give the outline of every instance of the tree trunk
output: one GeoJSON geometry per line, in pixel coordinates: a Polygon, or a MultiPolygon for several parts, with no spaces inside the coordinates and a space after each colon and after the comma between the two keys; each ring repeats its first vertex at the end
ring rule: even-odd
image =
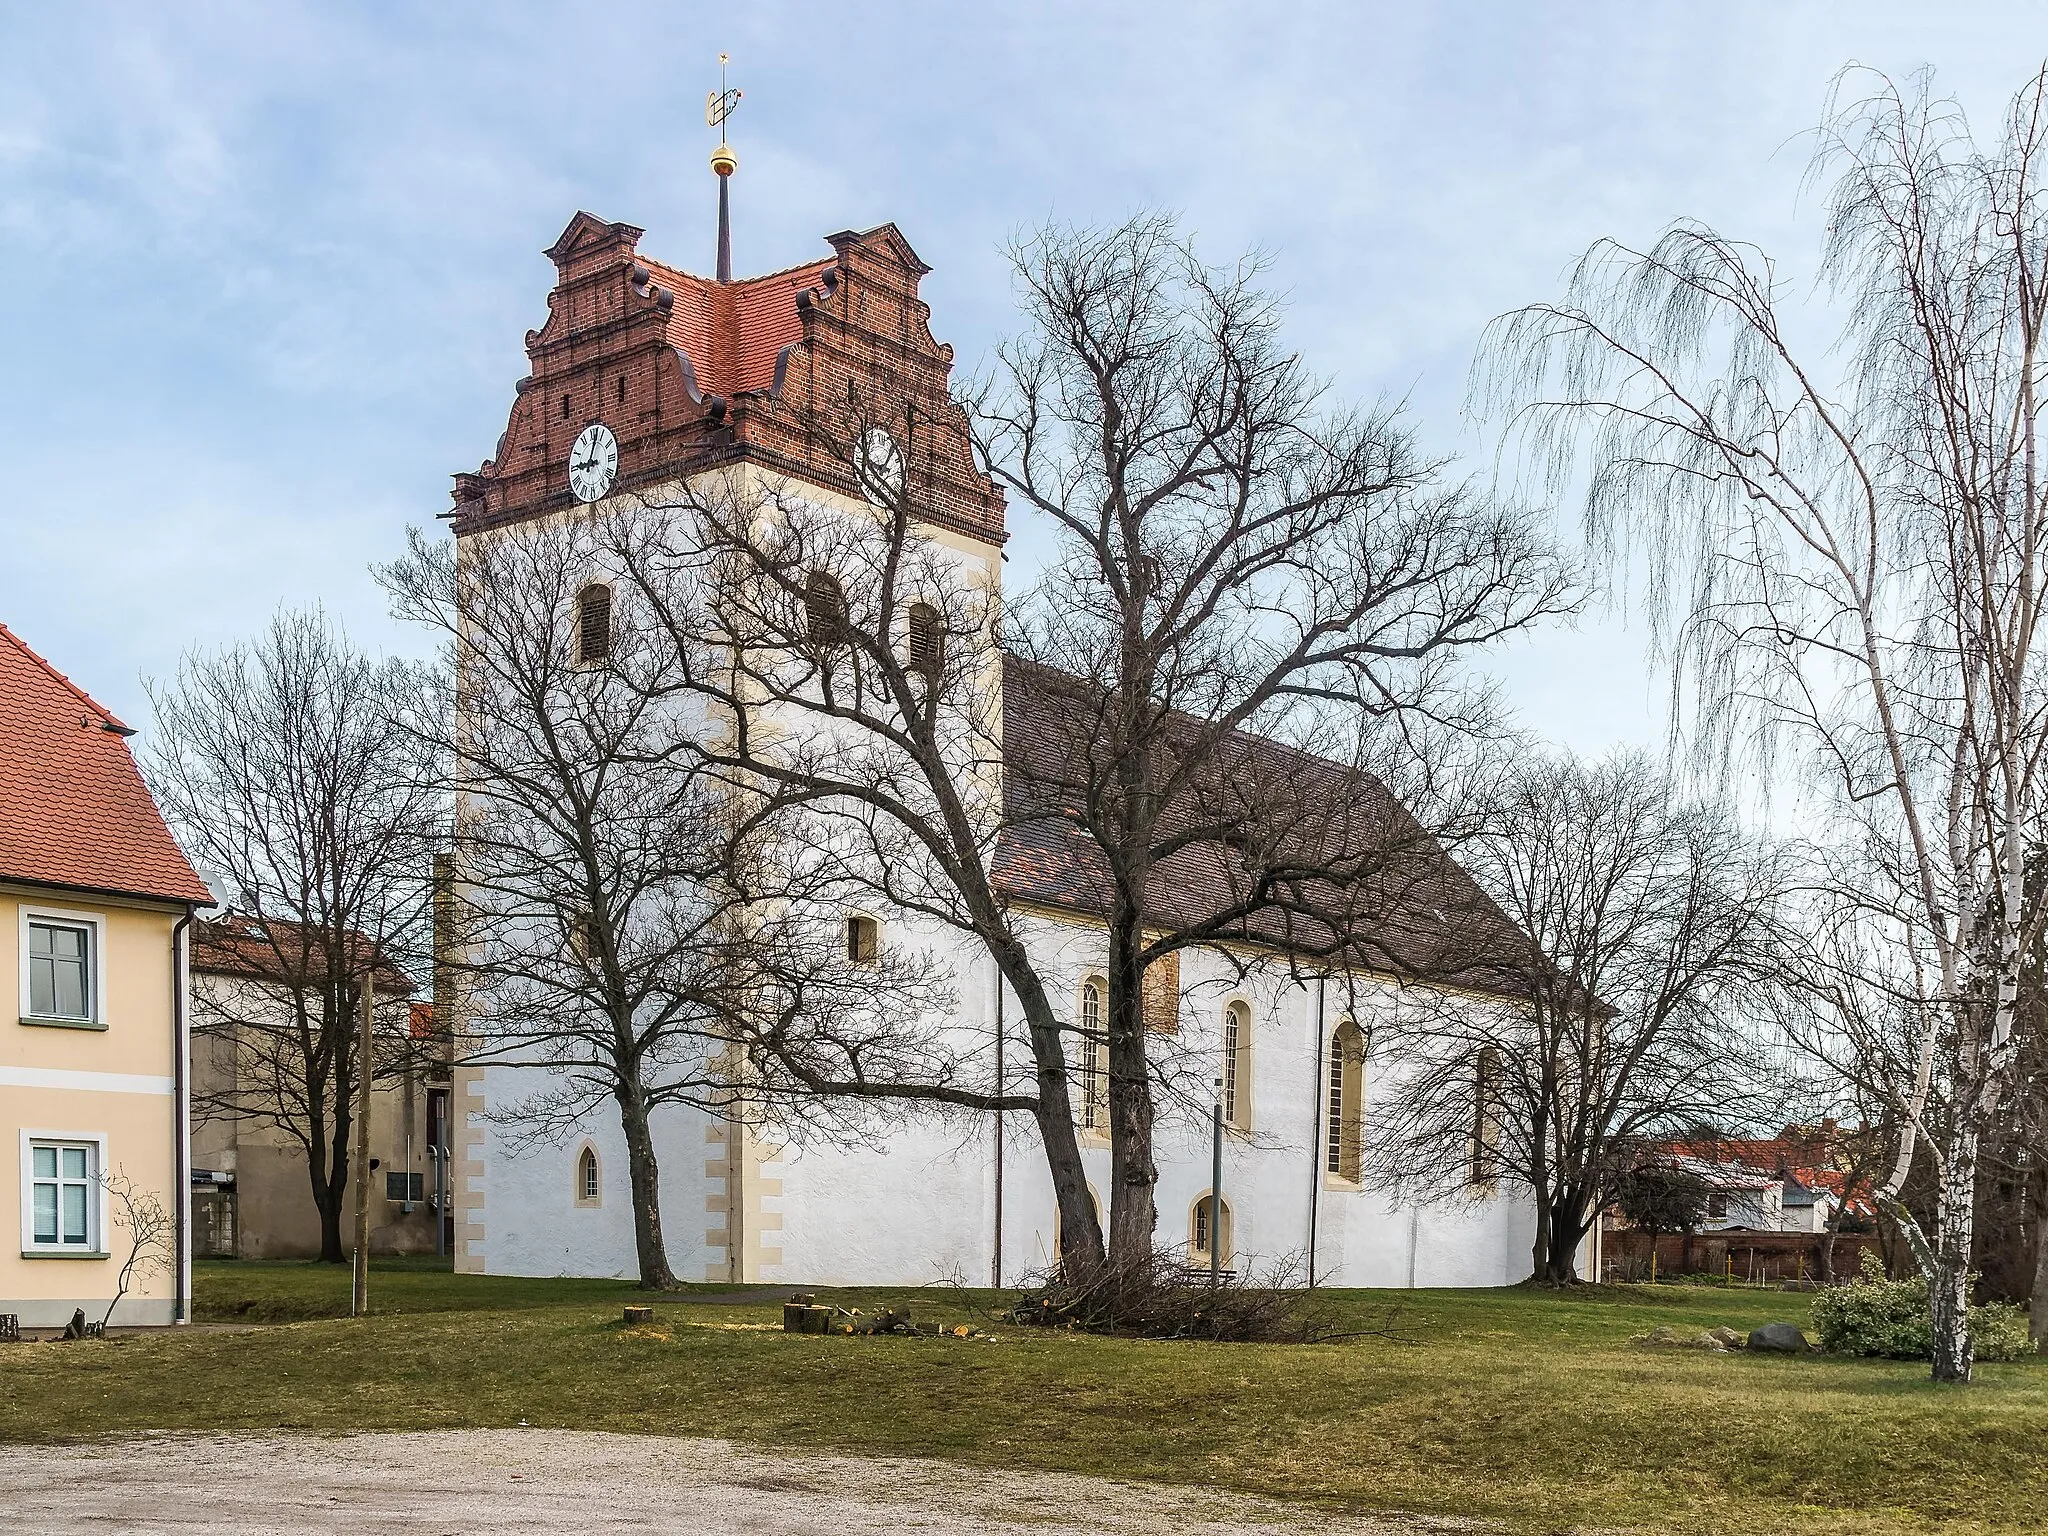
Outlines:
{"type": "Polygon", "coordinates": [[[1156,1194],[1158,1171],[1154,1154],[1154,1107],[1149,1080],[1143,976],[1137,959],[1142,940],[1136,914],[1123,907],[1121,900],[1111,922],[1108,1007],[1109,1085],[1108,1102],[1111,1138],[1112,1186],[1108,1259],[1117,1270],[1132,1271],[1147,1267],[1153,1253],[1157,1223],[1156,1194]]]}
{"type": "Polygon", "coordinates": [[[2035,1242],[2034,1271],[2029,1307],[2029,1326],[2030,1338],[2038,1349],[2048,1332],[2048,1181],[2037,1179],[2032,1181],[2035,1194],[2034,1238],[2035,1242]]]}
{"type": "Polygon", "coordinates": [[[1100,1217],[1090,1196],[1076,1132],[1063,1034],[1038,977],[1020,946],[993,937],[997,925],[990,925],[991,941],[1003,977],[1008,980],[1026,1020],[1035,1071],[1038,1101],[1034,1115],[1055,1196],[1059,1222],[1059,1259],[1064,1270],[1092,1273],[1100,1269],[1106,1256],[1100,1217]]]}
{"type": "MultiPolygon", "coordinates": [[[[651,1138],[646,1105],[636,1083],[622,1083],[617,1095],[628,1156],[628,1168],[640,1288],[650,1290],[672,1290],[678,1286],[666,1256],[659,1205],[659,1170],[651,1138]]],[[[728,1198],[737,1198],[737,1190],[728,1190],[728,1198]]],[[[728,1133],[737,1136],[736,1127],[728,1133]]]]}
{"type": "Polygon", "coordinates": [[[1832,1284],[1834,1265],[1834,1254],[1838,1232],[1839,1210],[1825,1225],[1816,1246],[1816,1280],[1823,1285],[1832,1284]]]}
{"type": "Polygon", "coordinates": [[[1967,1125],[1952,1134],[1939,1188],[1936,1241],[1930,1254],[1922,1255],[1929,1285],[1933,1348],[1932,1379],[1938,1382],[1963,1384],[1972,1380],[1973,1353],[1967,1325],[1977,1163],[1978,1137],[1967,1125]]]}
{"type": "Polygon", "coordinates": [[[1568,1198],[1559,1209],[1558,1201],[1542,1200],[1540,1225],[1544,1233],[1545,1245],[1539,1259],[1538,1278],[1541,1284],[1552,1287],[1569,1287],[1578,1283],[1577,1252],[1588,1228],[1580,1202],[1568,1198]]]}
{"type": "MultiPolygon", "coordinates": [[[[354,1117],[344,1092],[339,1096],[331,1128],[323,1124],[325,1116],[316,1108],[312,1121],[316,1155],[309,1156],[309,1173],[320,1230],[320,1263],[349,1263],[351,1256],[343,1241],[343,1225],[350,1168],[349,1144],[354,1117]],[[325,1137],[324,1147],[318,1140],[325,1137]]],[[[345,1082],[337,1084],[338,1092],[346,1087],[345,1082]]]]}
{"type": "Polygon", "coordinates": [[[1551,1227],[1550,1201],[1540,1189],[1537,1194],[1535,1230],[1532,1245],[1532,1276],[1538,1284],[1550,1284],[1551,1243],[1550,1239],[1551,1227]]]}

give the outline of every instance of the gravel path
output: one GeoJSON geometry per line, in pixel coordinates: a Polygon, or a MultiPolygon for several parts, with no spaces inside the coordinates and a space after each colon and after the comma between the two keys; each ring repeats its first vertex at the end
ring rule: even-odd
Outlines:
{"type": "Polygon", "coordinates": [[[1350,1520],[1199,1489],[1126,1484],[1079,1476],[970,1469],[933,1461],[773,1455],[723,1442],[534,1429],[370,1434],[349,1437],[164,1435],[48,1448],[10,1447],[0,1459],[0,1531],[70,1536],[107,1532],[219,1533],[346,1532],[354,1536],[468,1536],[472,1533],[576,1532],[581,1536],[663,1533],[667,1536],[891,1536],[902,1531],[958,1536],[1401,1536],[1482,1529],[1466,1522],[1401,1517],[1350,1520]]]}

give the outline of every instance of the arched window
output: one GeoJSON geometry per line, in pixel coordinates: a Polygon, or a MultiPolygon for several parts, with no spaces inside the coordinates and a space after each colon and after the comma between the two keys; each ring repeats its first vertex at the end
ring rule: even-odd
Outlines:
{"type": "Polygon", "coordinates": [[[1490,1185],[1499,1174],[1501,1061],[1498,1048],[1489,1045],[1480,1048],[1474,1057],[1470,1182],[1476,1186],[1490,1185]]]}
{"type": "Polygon", "coordinates": [[[586,1145],[577,1159],[575,1177],[575,1203],[581,1206],[594,1206],[600,1203],[600,1175],[598,1159],[593,1147],[586,1145]]]}
{"type": "Polygon", "coordinates": [[[1214,1220],[1216,1202],[1210,1193],[1206,1192],[1194,1202],[1190,1215],[1190,1257],[1193,1264],[1206,1268],[1210,1261],[1212,1236],[1220,1236],[1220,1264],[1227,1268],[1233,1260],[1233,1216],[1231,1204],[1227,1198],[1221,1201],[1220,1235],[1214,1220]]]}
{"type": "Polygon", "coordinates": [[[854,964],[870,964],[877,958],[879,946],[879,925],[874,918],[861,914],[849,914],[846,920],[846,958],[854,964]]]}
{"type": "Polygon", "coordinates": [[[847,608],[843,589],[836,577],[822,570],[814,570],[807,575],[805,582],[805,613],[807,638],[812,644],[829,645],[840,643],[844,639],[847,623],[847,608]]]}
{"type": "Polygon", "coordinates": [[[1104,987],[1098,978],[1089,978],[1081,989],[1079,1015],[1081,1065],[1080,1124],[1084,1130],[1106,1131],[1108,1126],[1109,1052],[1103,1017],[1104,987]]]}
{"type": "Polygon", "coordinates": [[[1251,1119],[1252,1027],[1250,1009],[1242,1002],[1233,1002],[1225,1009],[1222,1038],[1222,1108],[1224,1121],[1235,1128],[1249,1129],[1251,1119]]]}
{"type": "Polygon", "coordinates": [[[908,612],[906,654],[906,666],[935,686],[943,661],[943,623],[938,609],[930,604],[918,602],[910,605],[908,612]]]}
{"type": "Polygon", "coordinates": [[[1354,1021],[1344,1020],[1333,1034],[1329,1049],[1326,1084],[1324,1168],[1327,1174],[1352,1183],[1358,1182],[1361,1171],[1361,1110],[1364,1048],[1362,1035],[1354,1021]]]}
{"type": "Polygon", "coordinates": [[[584,587],[577,595],[577,656],[580,664],[590,665],[608,660],[612,647],[612,592],[608,585],[593,583],[584,587]]]}

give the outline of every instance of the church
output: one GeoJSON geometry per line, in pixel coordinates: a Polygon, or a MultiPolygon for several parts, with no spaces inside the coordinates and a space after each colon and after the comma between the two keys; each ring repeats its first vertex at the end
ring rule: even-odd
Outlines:
{"type": "MultiPolygon", "coordinates": [[[[827,235],[823,253],[758,277],[733,277],[728,196],[735,160],[723,142],[713,157],[721,201],[716,276],[703,278],[640,252],[641,229],[579,212],[545,253],[556,267],[544,325],[525,336],[531,372],[517,383],[507,429],[478,471],[456,475],[451,525],[458,543],[625,494],[675,504],[663,490],[741,469],[823,509],[863,515],[862,466],[823,446],[805,424],[815,402],[862,392],[913,424],[922,530],[999,595],[1006,537],[1004,497],[975,462],[964,412],[948,391],[953,349],[935,338],[918,288],[929,269],[896,225],[827,235]]],[[[1255,1273],[1288,1259],[1324,1284],[1384,1287],[1504,1285],[1528,1276],[1534,1207],[1510,1183],[1487,1175],[1481,1129],[1468,1193],[1423,1205],[1402,1205],[1364,1183],[1358,1153],[1377,1081],[1400,1066],[1372,1058],[1372,1013],[1395,999],[1391,977],[1270,964],[1193,949],[1180,953],[1165,1025],[1180,1051],[1217,1061],[1222,1181],[1217,1201],[1212,1114],[1162,1110],[1158,1128],[1158,1242],[1185,1249],[1190,1263],[1255,1273]]],[[[679,1279],[730,1283],[1011,1285],[1052,1265],[1060,1243],[1051,1183],[1028,1115],[918,1122],[860,1145],[777,1136],[671,1105],[653,1120],[668,1258],[679,1279]]],[[[502,1135],[498,1113],[524,1093],[533,1068],[492,1063],[454,1068],[451,1174],[455,1263],[463,1273],[629,1277],[637,1267],[623,1137],[615,1118],[596,1113],[555,1145],[537,1147],[502,1135]]],[[[1081,1032],[1103,1016],[1107,995],[1104,924],[1052,862],[1012,846],[996,859],[1002,893],[1081,1032]]],[[[955,1028],[1029,1063],[1018,1010],[991,960],[968,935],[925,929],[916,938],[948,957],[955,1028]]],[[[1093,1194],[1107,1215],[1109,1141],[1092,1058],[1077,1063],[1076,1127],[1093,1194]]],[[[1027,664],[1003,664],[1003,762],[1022,750],[1045,691],[1027,664]]],[[[879,910],[849,920],[884,936],[917,928],[905,915],[879,910]]]]}

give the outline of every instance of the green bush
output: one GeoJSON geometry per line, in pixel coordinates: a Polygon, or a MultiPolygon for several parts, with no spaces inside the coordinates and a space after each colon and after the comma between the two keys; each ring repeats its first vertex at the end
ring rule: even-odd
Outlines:
{"type": "MultiPolygon", "coordinates": [[[[1819,1292],[1812,1305],[1813,1320],[1823,1348],[1832,1354],[1928,1360],[1932,1353],[1928,1287],[1924,1277],[1888,1280],[1876,1255],[1866,1250],[1862,1256],[1862,1273],[1855,1281],[1819,1292]]],[[[2021,1309],[2006,1302],[1969,1307],[1966,1320],[1977,1361],[2013,1360],[2031,1349],[2026,1316],[2021,1309]]]]}

